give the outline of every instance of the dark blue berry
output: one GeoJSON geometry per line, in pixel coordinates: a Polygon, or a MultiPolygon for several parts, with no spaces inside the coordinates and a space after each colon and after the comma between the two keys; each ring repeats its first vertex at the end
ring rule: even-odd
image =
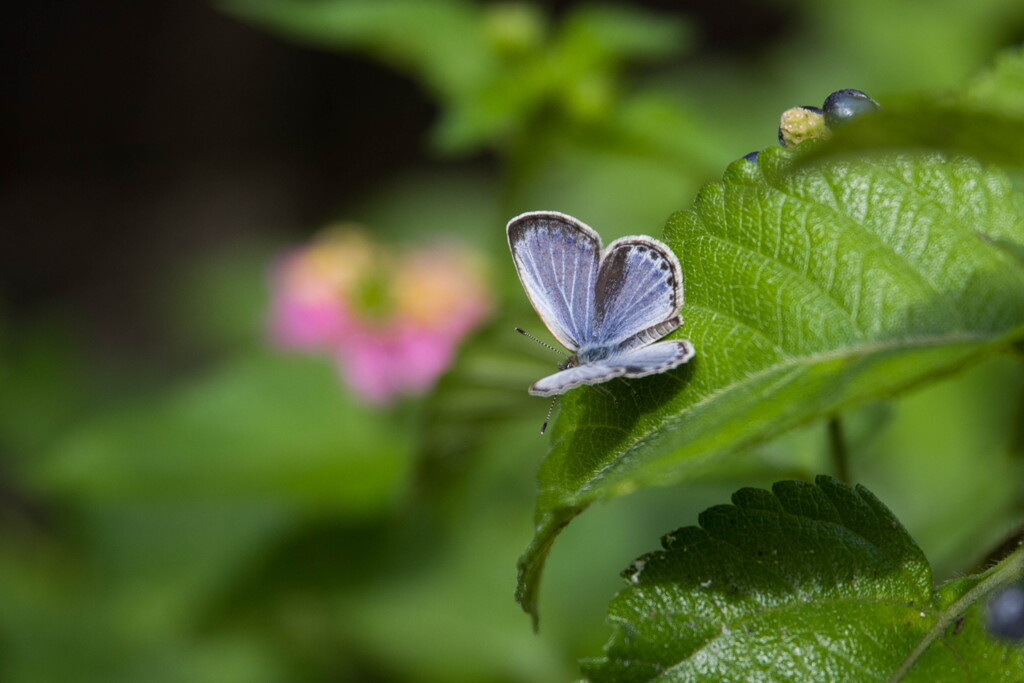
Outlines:
{"type": "Polygon", "coordinates": [[[747,161],[754,163],[758,163],[759,151],[753,151],[743,156],[742,158],[747,161]]]}
{"type": "Polygon", "coordinates": [[[831,128],[842,126],[858,116],[875,111],[881,108],[878,103],[862,91],[854,89],[844,89],[830,93],[822,106],[826,124],[831,128]]]}
{"type": "Polygon", "coordinates": [[[1002,589],[995,593],[988,602],[987,623],[988,631],[998,637],[1014,640],[1024,640],[1024,582],[1018,582],[1002,589]]]}

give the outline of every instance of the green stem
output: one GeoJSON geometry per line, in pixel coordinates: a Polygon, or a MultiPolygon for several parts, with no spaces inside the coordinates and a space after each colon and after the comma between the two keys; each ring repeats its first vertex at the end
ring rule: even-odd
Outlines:
{"type": "Polygon", "coordinates": [[[912,666],[927,650],[969,607],[984,596],[1024,575],[1024,546],[1021,546],[994,569],[988,576],[967,592],[941,615],[937,622],[889,680],[889,683],[895,683],[901,680],[909,673],[912,666]]]}
{"type": "Polygon", "coordinates": [[[849,453],[844,435],[841,421],[838,416],[832,416],[828,422],[828,436],[831,455],[838,479],[845,483],[850,484],[851,480],[849,469],[849,453]]]}

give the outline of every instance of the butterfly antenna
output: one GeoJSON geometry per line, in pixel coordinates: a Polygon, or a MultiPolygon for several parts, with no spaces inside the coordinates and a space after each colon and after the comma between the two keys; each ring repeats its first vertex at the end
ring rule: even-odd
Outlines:
{"type": "MultiPolygon", "coordinates": [[[[565,353],[561,350],[537,338],[520,328],[516,327],[515,330],[524,336],[561,355],[567,358],[571,358],[571,355],[565,353]]],[[[549,424],[558,397],[554,396],[550,404],[543,424],[540,431],[540,435],[544,435],[549,424]]]]}
{"type": "Polygon", "coordinates": [[[565,353],[561,350],[537,338],[520,328],[516,327],[515,330],[524,336],[567,358],[570,356],[565,353]]]}
{"type": "Polygon", "coordinates": [[[540,434],[543,435],[547,428],[554,408],[557,401],[558,396],[554,396],[552,400],[544,422],[540,431],[540,434]]]}

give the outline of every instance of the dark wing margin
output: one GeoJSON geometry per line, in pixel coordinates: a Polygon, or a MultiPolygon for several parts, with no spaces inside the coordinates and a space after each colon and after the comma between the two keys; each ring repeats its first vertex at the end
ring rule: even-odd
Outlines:
{"type": "Polygon", "coordinates": [[[556,212],[539,211],[520,214],[507,224],[507,237],[517,272],[531,303],[549,330],[560,343],[574,352],[594,337],[594,293],[600,264],[601,242],[599,235],[590,227],[570,216],[556,212]]]}

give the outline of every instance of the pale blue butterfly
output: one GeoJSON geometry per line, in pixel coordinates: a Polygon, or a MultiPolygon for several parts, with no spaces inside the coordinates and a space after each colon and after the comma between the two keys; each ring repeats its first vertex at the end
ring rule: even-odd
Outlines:
{"type": "Polygon", "coordinates": [[[686,362],[695,354],[691,342],[684,340],[656,341],[683,324],[679,312],[683,302],[682,274],[678,259],[666,245],[646,235],[618,238],[603,251],[600,235],[584,223],[560,212],[527,212],[512,219],[507,226],[507,236],[516,269],[530,301],[548,329],[572,354],[557,373],[536,381],[529,389],[530,395],[555,396],[582,385],[595,385],[617,377],[636,378],[662,373],[686,362]]]}

